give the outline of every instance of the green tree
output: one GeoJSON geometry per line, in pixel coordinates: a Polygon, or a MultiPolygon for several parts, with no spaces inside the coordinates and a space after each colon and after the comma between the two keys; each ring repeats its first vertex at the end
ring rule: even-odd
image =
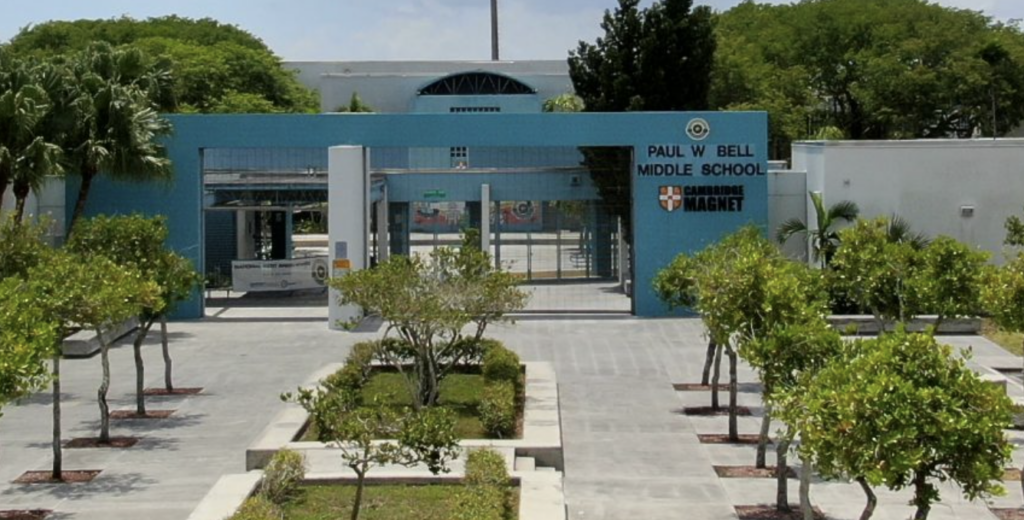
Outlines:
{"type": "Polygon", "coordinates": [[[35,224],[27,223],[20,223],[12,214],[0,220],[0,280],[16,276],[24,278],[30,269],[44,262],[51,250],[43,241],[46,223],[35,224]]]}
{"type": "Polygon", "coordinates": [[[1003,391],[981,380],[965,364],[965,359],[954,357],[950,347],[937,344],[932,335],[898,332],[852,343],[844,354],[792,391],[794,406],[780,406],[781,415],[788,424],[796,425],[801,437],[800,451],[827,478],[851,478],[859,482],[869,499],[861,519],[870,518],[876,502],[871,486],[883,485],[895,491],[909,487],[914,490],[915,519],[926,519],[933,503],[940,499],[932,479],[955,481],[970,500],[1003,492],[999,482],[1012,450],[1002,430],[1010,423],[1011,403],[1003,391]]]}
{"type": "Polygon", "coordinates": [[[946,236],[940,236],[928,244],[920,253],[920,265],[910,280],[910,298],[915,300],[913,307],[936,315],[934,330],[937,331],[943,322],[949,318],[977,315],[982,306],[980,300],[989,255],[946,236]]]}
{"type": "Polygon", "coordinates": [[[25,203],[30,191],[38,190],[45,176],[62,173],[59,163],[60,149],[53,141],[54,136],[48,134],[46,126],[47,114],[52,108],[47,93],[41,85],[39,75],[40,67],[15,56],[4,47],[0,47],[0,125],[0,195],[10,185],[17,201],[15,212],[19,221],[24,213],[25,203]]]}
{"type": "MultiPolygon", "coordinates": [[[[606,11],[601,26],[605,34],[593,43],[581,42],[568,58],[570,76],[576,93],[582,100],[586,111],[596,112],[705,110],[709,107],[708,98],[715,45],[710,8],[703,6],[692,9],[692,0],[657,0],[647,9],[638,8],[639,0],[620,0],[615,11],[606,11]]],[[[589,169],[602,200],[612,215],[620,218],[626,230],[631,230],[631,158],[628,148],[583,148],[584,164],[589,169]]]]}
{"type": "Polygon", "coordinates": [[[171,15],[141,20],[126,17],[104,20],[53,21],[28,27],[14,37],[10,45],[15,53],[48,56],[75,53],[100,40],[118,48],[130,45],[142,48],[148,55],[166,58],[173,74],[173,84],[159,104],[162,111],[204,112],[315,112],[320,104],[316,94],[300,84],[294,73],[283,68],[281,62],[261,40],[240,28],[210,19],[195,20],[171,15]]]}
{"type": "Polygon", "coordinates": [[[440,382],[458,365],[480,355],[480,342],[489,324],[503,320],[506,314],[524,308],[528,295],[517,288],[517,279],[512,275],[494,267],[489,254],[472,245],[476,239],[473,234],[466,234],[461,249],[438,248],[426,258],[394,256],[372,269],[361,270],[329,281],[330,286],[339,291],[339,303],[357,305],[367,314],[376,314],[389,323],[385,336],[395,333],[402,341],[386,343],[381,352],[382,359],[405,375],[416,408],[433,406],[438,400],[440,382]]]}
{"type": "Polygon", "coordinates": [[[282,399],[295,401],[308,411],[315,422],[321,438],[341,450],[343,462],[357,475],[356,492],[351,512],[351,520],[358,520],[362,506],[366,475],[371,468],[390,464],[409,466],[424,464],[433,474],[448,473],[447,463],[459,455],[458,440],[455,434],[455,415],[449,410],[437,407],[403,413],[376,401],[366,406],[359,406],[359,397],[350,394],[360,390],[338,387],[329,390],[322,388],[298,390],[296,394],[283,394],[282,399]]]}
{"type": "Polygon", "coordinates": [[[36,303],[35,295],[26,290],[26,282],[16,277],[0,279],[0,413],[3,406],[40,388],[49,380],[45,361],[52,356],[57,340],[57,326],[36,303]]]}
{"type": "Polygon", "coordinates": [[[353,92],[353,93],[348,104],[340,107],[335,111],[343,113],[372,113],[376,111],[361,99],[357,92],[353,92]]]}
{"type": "MultiPolygon", "coordinates": [[[[1024,254],[1019,254],[1001,268],[989,270],[986,274],[980,293],[981,305],[998,327],[1006,331],[1019,333],[1024,332],[1024,254]]],[[[1022,493],[1024,493],[1024,480],[1022,480],[1022,493]]]]}
{"type": "MultiPolygon", "coordinates": [[[[745,2],[716,17],[717,46],[728,51],[718,56],[712,97],[718,109],[765,109],[772,115],[772,141],[806,139],[824,127],[835,127],[850,139],[970,137],[977,129],[985,135],[1002,135],[1024,120],[1024,36],[1016,25],[996,23],[979,12],[945,7],[923,0],[821,0],[778,5],[745,2]]],[[[788,147],[773,146],[777,157],[788,155],[788,147]]]]}
{"type": "Polygon", "coordinates": [[[808,225],[799,219],[791,219],[782,223],[777,230],[776,238],[779,243],[784,243],[795,235],[803,234],[808,236],[813,250],[813,260],[819,262],[822,268],[827,267],[838,246],[839,240],[837,225],[844,221],[849,222],[856,220],[859,214],[859,208],[855,202],[849,201],[841,201],[826,208],[821,192],[808,192],[816,215],[816,229],[808,229],[808,225]]]}
{"type": "Polygon", "coordinates": [[[147,300],[137,315],[138,327],[133,344],[136,372],[136,407],[138,415],[145,415],[144,383],[145,371],[142,353],[142,346],[152,327],[159,320],[161,324],[161,333],[165,362],[165,383],[170,386],[170,361],[167,344],[165,315],[169,306],[188,296],[197,283],[197,275],[186,260],[168,250],[165,245],[168,234],[166,219],[158,216],[150,218],[136,214],[128,216],[99,216],[81,221],[68,244],[69,249],[86,257],[99,256],[107,258],[124,267],[138,272],[142,279],[155,284],[159,292],[159,298],[147,300]]]}
{"type": "Polygon", "coordinates": [[[68,105],[74,107],[76,124],[65,134],[63,144],[69,172],[79,175],[81,182],[69,225],[69,235],[73,232],[75,223],[82,217],[93,181],[101,172],[116,179],[140,181],[170,179],[172,169],[164,148],[157,139],[170,133],[170,123],[156,112],[153,100],[163,87],[165,69],[155,68],[142,52],[135,48],[115,49],[103,42],[89,47],[75,58],[73,65],[74,85],[66,93],[73,98],[68,105]]]}
{"type": "Polygon", "coordinates": [[[147,315],[147,325],[141,341],[137,336],[136,342],[144,341],[145,337],[151,327],[153,319],[159,320],[160,326],[161,350],[164,363],[164,383],[166,391],[174,393],[173,378],[173,362],[170,354],[167,321],[167,316],[174,311],[178,304],[190,298],[195,290],[202,283],[202,277],[195,269],[190,260],[169,250],[165,250],[159,257],[155,280],[158,286],[162,302],[161,309],[155,316],[147,315]]]}
{"type": "Polygon", "coordinates": [[[570,113],[582,112],[586,109],[583,99],[573,93],[564,93],[545,100],[542,107],[542,111],[550,113],[559,112],[572,112],[570,113]]]}
{"type": "Polygon", "coordinates": [[[860,308],[868,310],[875,318],[880,330],[892,322],[905,323],[919,312],[914,306],[915,301],[911,299],[908,284],[919,268],[920,258],[918,251],[908,242],[894,242],[889,239],[889,221],[883,217],[868,221],[860,220],[855,225],[839,232],[840,244],[831,263],[831,278],[835,286],[849,296],[860,308]]]}

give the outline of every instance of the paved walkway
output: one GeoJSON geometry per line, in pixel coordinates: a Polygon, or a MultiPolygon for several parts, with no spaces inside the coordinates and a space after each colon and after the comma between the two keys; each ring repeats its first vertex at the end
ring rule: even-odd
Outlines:
{"type": "MultiPolygon", "coordinates": [[[[114,435],[138,435],[144,439],[131,450],[65,450],[66,469],[104,469],[94,483],[70,486],[30,486],[10,484],[22,471],[49,467],[50,410],[46,394],[5,410],[0,423],[0,508],[45,508],[59,511],[57,518],[80,520],[184,520],[221,474],[244,472],[244,450],[281,407],[277,394],[293,389],[321,365],[342,360],[350,344],[376,334],[330,333],[318,308],[273,309],[210,309],[218,318],[171,325],[178,386],[205,386],[203,396],[150,399],[150,408],[177,408],[172,419],[150,422],[114,422],[114,435]]],[[[690,418],[678,413],[683,405],[705,405],[708,394],[674,392],[670,383],[697,381],[705,347],[698,320],[643,320],[620,317],[580,320],[527,317],[512,326],[493,327],[491,332],[528,360],[553,362],[559,378],[565,451],[566,492],[570,519],[734,519],[733,504],[771,503],[775,497],[773,480],[721,480],[714,475],[713,464],[751,464],[755,455],[752,447],[700,445],[696,433],[725,433],[726,418],[690,418]]],[[[99,381],[99,359],[65,361],[65,438],[97,434],[95,391],[99,381]]],[[[816,483],[812,499],[836,519],[856,519],[863,502],[859,489],[852,485],[816,483]]],[[[115,409],[132,407],[133,377],[131,349],[125,344],[112,351],[114,382],[111,392],[115,409]]],[[[943,488],[944,503],[934,509],[932,518],[994,519],[981,505],[965,502],[950,488],[943,488]]],[[[1017,367],[1019,361],[980,338],[944,338],[959,347],[974,343],[977,361],[1017,367]]],[[[882,520],[907,518],[906,495],[879,492],[881,503],[875,518],[882,520]]],[[[162,368],[155,340],[147,350],[150,386],[160,385],[162,368]]],[[[759,397],[746,385],[739,401],[759,411],[759,397]]],[[[741,432],[756,433],[760,418],[741,418],[741,432]]],[[[1020,505],[1018,487],[1013,483],[1001,504],[1020,505]]],[[[751,372],[741,369],[741,381],[754,382],[751,372]]],[[[796,500],[796,484],[793,480],[791,497],[796,500]]]]}

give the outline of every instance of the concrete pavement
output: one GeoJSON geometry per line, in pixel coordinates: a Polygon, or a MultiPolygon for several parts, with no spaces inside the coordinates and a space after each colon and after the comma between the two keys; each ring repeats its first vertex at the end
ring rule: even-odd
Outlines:
{"type": "MultiPolygon", "coordinates": [[[[277,395],[295,388],[321,365],[342,360],[353,342],[377,336],[377,332],[354,334],[329,332],[320,307],[209,309],[217,318],[171,325],[178,386],[205,386],[202,396],[150,398],[150,409],[177,408],[174,417],[160,421],[114,422],[113,434],[141,436],[140,445],[128,450],[65,450],[65,469],[104,469],[94,483],[69,486],[17,485],[10,482],[25,470],[49,468],[49,395],[45,393],[6,409],[0,423],[0,508],[44,508],[59,511],[57,518],[80,520],[184,520],[222,474],[244,472],[244,451],[282,406],[277,395]]],[[[705,348],[700,321],[684,319],[644,320],[615,315],[583,320],[528,316],[511,325],[494,326],[489,332],[529,361],[553,362],[559,378],[565,458],[565,487],[570,519],[734,519],[733,505],[773,502],[774,480],[719,479],[711,466],[718,464],[753,464],[754,447],[699,445],[697,433],[726,433],[726,418],[688,417],[678,413],[683,406],[707,404],[707,392],[674,392],[671,383],[698,381],[705,348]]],[[[99,359],[65,361],[65,438],[97,435],[95,393],[99,380],[99,359]]],[[[836,519],[856,518],[864,501],[858,487],[841,483],[816,483],[812,491],[815,502],[836,519]]],[[[113,409],[132,408],[133,376],[131,348],[125,343],[112,351],[114,382],[111,391],[113,409]]],[[[960,500],[954,489],[943,487],[943,503],[935,507],[932,518],[992,518],[982,505],[960,500]]],[[[1008,356],[982,338],[942,338],[958,346],[974,345],[977,362],[1017,365],[1020,358],[1008,356]]],[[[875,518],[884,520],[908,517],[907,494],[878,491],[881,502],[875,518]]],[[[159,386],[163,372],[155,335],[147,345],[148,386],[159,386]]],[[[760,396],[745,390],[739,402],[760,413],[760,396]]],[[[742,433],[757,433],[757,416],[739,420],[742,433]]],[[[999,503],[1012,506],[1021,504],[1016,483],[1010,483],[1010,496],[999,503]]],[[[756,381],[749,369],[740,368],[741,382],[756,381]]],[[[791,498],[796,501],[796,481],[792,481],[791,498]]],[[[1018,467],[1024,458],[1015,456],[1018,467]]]]}

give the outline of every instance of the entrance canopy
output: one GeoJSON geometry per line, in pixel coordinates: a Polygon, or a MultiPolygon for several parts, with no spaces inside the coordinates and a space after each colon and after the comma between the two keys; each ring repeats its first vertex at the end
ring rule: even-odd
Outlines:
{"type": "MultiPolygon", "coordinates": [[[[172,183],[145,185],[98,181],[87,206],[87,214],[137,212],[168,215],[171,246],[188,257],[202,270],[204,258],[204,188],[202,171],[204,150],[222,148],[329,148],[342,145],[370,148],[545,147],[628,147],[633,149],[633,272],[634,314],[641,316],[662,316],[669,312],[654,294],[651,284],[654,274],[680,252],[693,252],[746,224],[767,225],[767,116],[763,113],[628,113],[606,114],[401,114],[245,115],[169,115],[175,133],[166,143],[176,171],[172,183]]],[[[198,294],[179,308],[178,317],[195,318],[203,316],[203,300],[198,294]]],[[[519,200],[514,196],[491,191],[491,200],[519,200]]],[[[565,181],[572,183],[574,174],[568,174],[565,181]]]]}

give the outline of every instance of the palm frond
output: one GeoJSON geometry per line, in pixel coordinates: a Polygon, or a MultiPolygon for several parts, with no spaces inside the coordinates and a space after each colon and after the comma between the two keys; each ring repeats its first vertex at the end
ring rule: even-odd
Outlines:
{"type": "Polygon", "coordinates": [[[794,218],[782,223],[777,230],[776,239],[780,244],[784,243],[794,235],[801,233],[806,233],[808,230],[806,224],[798,219],[794,218]]]}
{"type": "Polygon", "coordinates": [[[859,215],[859,207],[854,201],[843,200],[829,207],[828,212],[829,220],[833,221],[838,220],[851,221],[855,220],[859,215]]]}

